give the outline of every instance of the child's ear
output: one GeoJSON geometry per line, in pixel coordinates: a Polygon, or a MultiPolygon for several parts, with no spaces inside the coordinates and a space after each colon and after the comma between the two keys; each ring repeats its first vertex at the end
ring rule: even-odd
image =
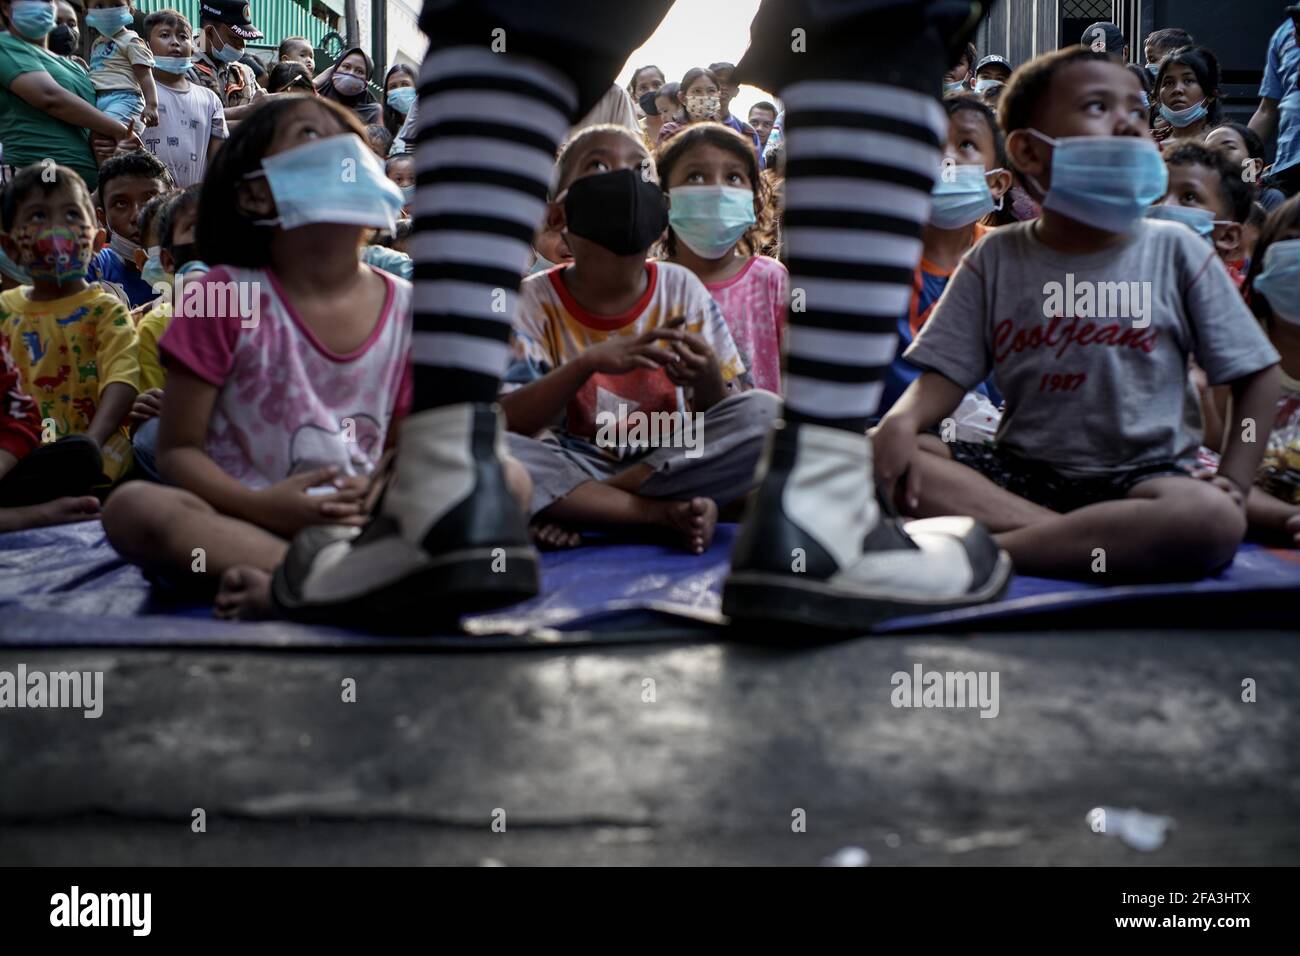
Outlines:
{"type": "Polygon", "coordinates": [[[1003,169],[996,173],[990,175],[988,178],[990,190],[995,200],[999,199],[1007,193],[1014,184],[1014,177],[1010,171],[1003,169]]]}
{"type": "Polygon", "coordinates": [[[567,221],[563,202],[553,200],[547,203],[544,225],[544,230],[554,232],[558,234],[562,233],[567,226],[567,221]]]}
{"type": "Polygon", "coordinates": [[[1240,258],[1239,252],[1242,236],[1242,225],[1237,223],[1216,227],[1213,236],[1213,243],[1220,256],[1226,260],[1230,258],[1240,258]]]}
{"type": "Polygon", "coordinates": [[[1007,152],[1012,165],[1019,173],[1035,178],[1045,190],[1050,187],[1050,147],[1023,128],[1012,132],[1006,140],[1007,152]]]}
{"type": "Polygon", "coordinates": [[[170,250],[163,248],[160,252],[159,260],[164,271],[170,275],[174,275],[176,271],[177,265],[170,250]]]}
{"type": "Polygon", "coordinates": [[[102,229],[107,229],[108,227],[105,210],[101,207],[96,207],[95,211],[96,219],[102,229]]]}

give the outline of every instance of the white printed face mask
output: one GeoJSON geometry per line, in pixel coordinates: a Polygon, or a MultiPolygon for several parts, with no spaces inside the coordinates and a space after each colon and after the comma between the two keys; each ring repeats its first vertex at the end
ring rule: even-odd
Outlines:
{"type": "Polygon", "coordinates": [[[686,97],[686,108],[691,119],[696,120],[716,119],[720,115],[721,101],[719,95],[691,94],[686,97]]]}

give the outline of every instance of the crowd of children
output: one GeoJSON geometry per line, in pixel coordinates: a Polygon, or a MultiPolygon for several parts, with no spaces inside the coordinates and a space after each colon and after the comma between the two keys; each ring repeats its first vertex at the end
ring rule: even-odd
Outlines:
{"type": "MultiPolygon", "coordinates": [[[[509,496],[541,548],[576,548],[593,532],[641,536],[700,554],[755,495],[791,375],[809,376],[809,358],[787,363],[789,320],[805,294],[829,290],[856,259],[824,215],[784,215],[788,167],[792,204],[799,200],[783,107],[766,99],[736,118],[737,66],[719,61],[670,81],[657,66],[642,67],[576,124],[548,160],[550,189],[532,197],[541,227],[499,226],[496,246],[478,235],[497,198],[490,187],[427,177],[414,154],[419,128],[415,71],[394,65],[375,98],[370,57],[352,49],[318,74],[310,43],[286,37],[261,89],[231,67],[254,26],[222,0],[206,3],[201,33],[174,9],[136,16],[129,0],[89,0],[91,113],[70,112],[95,150],[94,174],[66,159],[0,167],[0,531],[101,517],[110,542],[161,587],[208,595],[221,616],[254,617],[291,602],[276,582],[295,535],[314,534],[325,549],[381,537],[376,501],[410,494],[396,474],[440,462],[391,453],[420,395],[429,330],[454,338],[484,310],[472,297],[503,274],[491,312],[512,315],[506,346],[498,397],[504,440],[472,418],[456,426],[497,443],[509,496]],[[477,262],[458,271],[435,263],[448,241],[477,262]],[[422,316],[412,283],[439,290],[438,314],[422,316]],[[792,271],[826,281],[822,289],[793,288],[786,258],[792,271]]],[[[1300,206],[1294,178],[1265,167],[1268,126],[1227,120],[1215,54],[1178,29],[1151,34],[1134,69],[1118,27],[1099,24],[1079,44],[1018,65],[965,43],[942,84],[947,133],[928,203],[900,192],[897,215],[926,222],[915,234],[881,214],[853,226],[899,235],[897,262],[864,266],[886,302],[910,284],[906,309],[885,306],[866,413],[830,410],[821,417],[871,426],[863,486],[878,485],[882,509],[914,518],[961,514],[979,520],[1022,573],[1079,578],[1096,572],[1099,552],[1114,579],[1197,578],[1223,567],[1247,535],[1300,548],[1300,206]]],[[[3,25],[62,70],[76,69],[46,48],[48,0],[2,0],[3,25]]],[[[858,302],[826,310],[801,341],[834,362],[834,331],[856,320],[858,302]]],[[[458,158],[511,184],[524,178],[490,144],[458,158]]],[[[1300,59],[1292,36],[1264,83],[1296,85],[1300,59]]],[[[0,42],[4,101],[23,89],[0,42]]],[[[844,181],[849,202],[876,188],[844,181]]]]}

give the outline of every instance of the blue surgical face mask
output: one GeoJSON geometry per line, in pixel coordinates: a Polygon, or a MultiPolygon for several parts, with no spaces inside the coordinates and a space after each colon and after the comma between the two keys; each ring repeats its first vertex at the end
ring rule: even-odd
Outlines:
{"type": "Polygon", "coordinates": [[[405,204],[409,206],[414,200],[416,192],[416,187],[413,185],[399,187],[404,197],[405,204]]]}
{"type": "Polygon", "coordinates": [[[128,6],[102,8],[88,11],[83,18],[88,25],[104,36],[112,36],[124,27],[132,23],[134,18],[128,6]]]}
{"type": "Polygon", "coordinates": [[[1115,233],[1125,232],[1167,193],[1168,173],[1158,148],[1145,138],[1125,136],[1090,136],[1051,138],[1032,128],[1028,132],[1054,147],[1051,164],[1051,188],[1046,190],[1030,175],[1025,178],[1043,195],[1041,206],[1097,229],[1115,233]]]}
{"type": "Polygon", "coordinates": [[[1158,75],[1159,71],[1159,63],[1147,63],[1146,68],[1150,74],[1154,77],[1158,75]]]}
{"type": "Polygon", "coordinates": [[[310,224],[344,224],[378,228],[391,232],[405,202],[401,189],[387,178],[374,153],[364,141],[354,134],[346,133],[315,140],[263,159],[260,172],[249,174],[246,178],[266,177],[279,216],[272,220],[258,220],[255,224],[290,229],[310,224]]]}
{"type": "Polygon", "coordinates": [[[141,279],[152,287],[161,283],[170,286],[173,280],[172,276],[162,266],[160,258],[161,246],[152,246],[147,249],[147,259],[140,271],[141,279]]]}
{"type": "Polygon", "coordinates": [[[169,73],[177,75],[186,73],[192,67],[192,57],[174,57],[155,55],[154,59],[155,63],[155,67],[169,73]]]}
{"type": "Polygon", "coordinates": [[[963,81],[949,82],[945,82],[943,85],[943,91],[944,95],[955,93],[967,89],[964,79],[963,81]]]}
{"type": "Polygon", "coordinates": [[[418,94],[416,89],[412,87],[401,87],[389,91],[386,100],[389,107],[402,114],[408,113],[418,94]]]}
{"type": "Polygon", "coordinates": [[[706,259],[717,259],[727,255],[749,228],[755,224],[754,193],[750,188],[723,186],[695,185],[674,187],[670,190],[669,224],[677,238],[696,254],[706,259]]]}
{"type": "MultiPolygon", "coordinates": [[[[220,48],[216,48],[209,43],[208,52],[213,58],[223,63],[229,64],[239,60],[243,54],[242,50],[237,48],[233,45],[223,43],[220,48]]],[[[217,42],[222,43],[219,37],[217,42]]]]}
{"type": "Polygon", "coordinates": [[[995,204],[986,177],[1003,170],[997,168],[986,173],[982,164],[946,166],[932,191],[932,203],[930,223],[940,229],[956,229],[969,226],[1001,206],[1000,200],[995,204]]]}
{"type": "Polygon", "coordinates": [[[36,40],[46,36],[53,30],[56,20],[55,6],[52,0],[14,0],[11,9],[10,19],[15,30],[27,39],[36,40]]]}
{"type": "Polygon", "coordinates": [[[1205,118],[1209,114],[1204,100],[1183,110],[1171,110],[1162,103],[1158,109],[1160,115],[1175,128],[1185,128],[1205,118]]]}
{"type": "Polygon", "coordinates": [[[976,80],[973,90],[979,94],[983,94],[989,90],[1003,85],[1003,81],[991,78],[976,80]]]}
{"type": "Polygon", "coordinates": [[[1255,277],[1252,290],[1263,295],[1275,316],[1290,325],[1300,325],[1300,239],[1289,239],[1274,242],[1268,246],[1263,259],[1263,268],[1255,277]]]}
{"type": "Polygon", "coordinates": [[[176,276],[184,276],[196,273],[204,273],[210,271],[208,265],[200,260],[190,260],[177,267],[176,276]]]}
{"type": "Polygon", "coordinates": [[[1197,234],[1208,241],[1212,241],[1212,233],[1218,221],[1213,219],[1213,214],[1208,210],[1171,203],[1162,203],[1151,207],[1146,214],[1147,218],[1179,222],[1187,226],[1197,234]]]}

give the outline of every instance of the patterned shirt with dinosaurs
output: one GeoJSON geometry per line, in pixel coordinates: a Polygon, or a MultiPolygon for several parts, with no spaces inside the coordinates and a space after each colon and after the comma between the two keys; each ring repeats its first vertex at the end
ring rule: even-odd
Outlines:
{"type": "MultiPolygon", "coordinates": [[[[120,381],[138,389],[140,372],[137,350],[137,335],[125,306],[115,297],[94,284],[82,292],[55,300],[34,302],[25,297],[26,286],[0,293],[0,335],[6,337],[25,392],[36,402],[41,421],[52,420],[58,437],[86,432],[91,426],[103,388],[120,381]]],[[[103,470],[110,480],[116,481],[131,467],[130,441],[124,426],[103,448],[103,470]]]]}

